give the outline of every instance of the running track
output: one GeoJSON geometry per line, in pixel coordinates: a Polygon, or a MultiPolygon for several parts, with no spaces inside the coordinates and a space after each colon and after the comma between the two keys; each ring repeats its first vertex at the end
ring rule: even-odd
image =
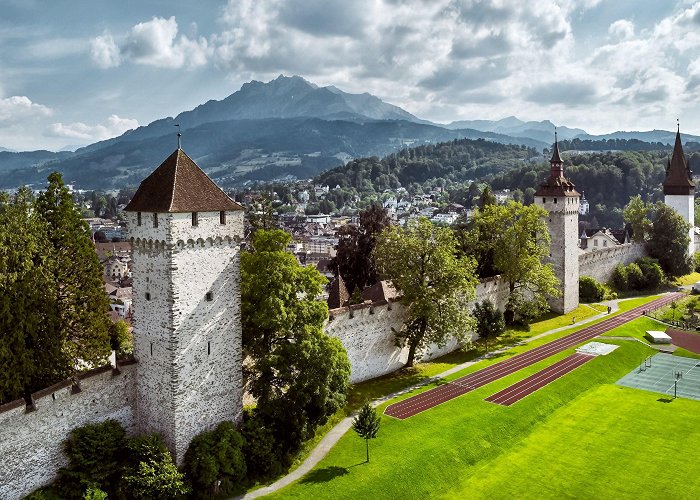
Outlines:
{"type": "Polygon", "coordinates": [[[595,358],[597,356],[581,353],[575,353],[559,361],[521,381],[485,399],[487,401],[504,406],[509,406],[582,365],[595,358]]]}
{"type": "Polygon", "coordinates": [[[660,307],[685,295],[681,293],[672,293],[651,302],[610,318],[566,336],[512,357],[502,362],[487,367],[458,379],[399,402],[390,405],[385,409],[384,414],[400,419],[405,419],[497,380],[536,363],[562,351],[588,340],[641,316],[643,311],[660,307]]]}

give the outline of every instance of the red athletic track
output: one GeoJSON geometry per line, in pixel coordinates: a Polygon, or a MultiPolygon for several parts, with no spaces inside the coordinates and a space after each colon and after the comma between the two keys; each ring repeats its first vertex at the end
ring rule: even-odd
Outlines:
{"type": "Polygon", "coordinates": [[[695,353],[700,354],[700,335],[697,333],[692,333],[676,329],[670,328],[665,331],[672,339],[674,345],[684,348],[695,353]]]}
{"type": "Polygon", "coordinates": [[[484,400],[504,406],[509,406],[582,365],[597,356],[579,353],[575,353],[503,390],[486,398],[484,400]]]}
{"type": "Polygon", "coordinates": [[[550,356],[588,340],[630,321],[642,315],[643,311],[657,308],[680,298],[684,294],[678,293],[672,293],[648,303],[556,340],[510,358],[502,362],[492,365],[446,384],[388,406],[385,410],[384,414],[400,419],[405,419],[464,394],[540,361],[550,356]]]}

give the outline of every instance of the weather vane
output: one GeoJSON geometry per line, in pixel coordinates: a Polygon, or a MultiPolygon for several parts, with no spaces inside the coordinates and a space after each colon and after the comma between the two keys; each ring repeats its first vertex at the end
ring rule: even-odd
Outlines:
{"type": "Polygon", "coordinates": [[[180,128],[180,124],[175,124],[174,126],[178,128],[177,139],[178,146],[178,150],[181,149],[181,137],[180,128]]]}

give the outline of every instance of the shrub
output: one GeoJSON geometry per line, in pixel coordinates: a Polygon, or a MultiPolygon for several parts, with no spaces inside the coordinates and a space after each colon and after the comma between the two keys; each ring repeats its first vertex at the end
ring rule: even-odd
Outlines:
{"type": "Polygon", "coordinates": [[[73,430],[64,444],[64,450],[69,462],[68,466],[59,470],[59,491],[66,498],[82,498],[86,490],[91,487],[103,490],[110,494],[116,493],[119,479],[123,464],[123,450],[125,443],[125,431],[119,422],[111,419],[101,423],[87,425],[73,430]]]}
{"type": "Polygon", "coordinates": [[[124,470],[123,481],[125,491],[127,498],[163,500],[175,498],[181,498],[189,492],[189,488],[184,481],[184,476],[173,463],[172,457],[159,434],[151,434],[130,439],[127,443],[128,462],[124,470]]]}
{"type": "Polygon", "coordinates": [[[635,263],[631,263],[626,267],[627,277],[627,285],[630,290],[642,290],[646,288],[645,278],[639,265],[635,263]]]}
{"type": "Polygon", "coordinates": [[[246,411],[243,424],[241,430],[245,442],[243,450],[245,456],[248,479],[253,480],[279,475],[283,469],[277,455],[277,448],[272,430],[252,411],[246,411]]]}
{"type": "Polygon", "coordinates": [[[598,302],[604,300],[605,292],[603,285],[593,278],[586,276],[581,276],[579,280],[579,299],[583,302],[598,302]]]}
{"type": "Polygon", "coordinates": [[[193,486],[195,497],[206,498],[228,497],[235,493],[242,491],[246,476],[246,464],[243,449],[245,441],[232,422],[221,422],[214,431],[201,433],[192,440],[185,455],[185,470],[193,486]]]}
{"type": "Polygon", "coordinates": [[[644,276],[644,288],[649,289],[657,289],[665,282],[665,275],[659,263],[654,259],[647,257],[637,259],[636,263],[640,268],[644,276]]]}
{"type": "Polygon", "coordinates": [[[628,290],[628,283],[627,268],[622,265],[618,265],[613,272],[612,281],[613,286],[620,291],[624,291],[628,290]]]}

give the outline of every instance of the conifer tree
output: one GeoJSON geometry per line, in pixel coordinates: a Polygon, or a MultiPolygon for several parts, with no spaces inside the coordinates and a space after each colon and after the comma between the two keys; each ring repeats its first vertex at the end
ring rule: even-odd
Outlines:
{"type": "Polygon", "coordinates": [[[49,186],[38,197],[35,204],[37,215],[47,224],[48,267],[52,282],[52,295],[47,302],[47,321],[44,327],[44,335],[51,339],[60,339],[61,345],[60,357],[55,360],[56,365],[63,368],[69,374],[80,366],[94,366],[105,362],[110,350],[108,329],[109,321],[107,314],[109,307],[102,280],[103,271],[90,238],[89,228],[74,205],[73,200],[59,173],[55,172],[48,176],[49,186]]]}

